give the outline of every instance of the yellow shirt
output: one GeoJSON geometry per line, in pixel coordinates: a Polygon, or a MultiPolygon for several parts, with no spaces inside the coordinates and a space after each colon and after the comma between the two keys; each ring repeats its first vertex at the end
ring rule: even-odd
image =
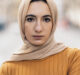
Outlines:
{"type": "Polygon", "coordinates": [[[10,62],[11,61],[3,63],[0,68],[0,75],[80,75],[80,50],[79,50],[76,48],[72,49],[74,48],[66,48],[65,50],[61,52],[47,57],[42,59],[36,60],[31,60],[17,61],[12,61],[10,62]]]}

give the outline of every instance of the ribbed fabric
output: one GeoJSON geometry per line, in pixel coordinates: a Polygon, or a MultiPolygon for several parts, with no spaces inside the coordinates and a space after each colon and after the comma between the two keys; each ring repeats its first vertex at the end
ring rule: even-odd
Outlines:
{"type": "Polygon", "coordinates": [[[0,70],[0,75],[80,75],[80,50],[79,50],[76,48],[72,49],[74,48],[66,48],[65,50],[61,52],[54,55],[49,56],[43,59],[35,60],[18,61],[12,62],[14,61],[8,62],[6,62],[1,65],[0,70]]]}

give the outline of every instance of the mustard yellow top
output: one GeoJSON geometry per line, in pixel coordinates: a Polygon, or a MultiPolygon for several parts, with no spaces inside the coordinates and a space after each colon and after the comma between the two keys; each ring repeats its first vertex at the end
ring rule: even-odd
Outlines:
{"type": "Polygon", "coordinates": [[[43,59],[35,60],[31,60],[17,61],[13,61],[9,62],[11,61],[3,63],[0,68],[0,75],[80,75],[80,50],[79,50],[76,48],[66,48],[65,50],[61,52],[54,55],[49,56],[43,59]]]}

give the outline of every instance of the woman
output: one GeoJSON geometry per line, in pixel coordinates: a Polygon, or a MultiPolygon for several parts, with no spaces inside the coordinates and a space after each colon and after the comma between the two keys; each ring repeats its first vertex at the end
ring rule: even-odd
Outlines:
{"type": "Polygon", "coordinates": [[[57,10],[55,2],[52,0],[23,0],[21,3],[19,11],[19,17],[18,19],[20,27],[21,36],[23,40],[24,44],[21,49],[20,49],[16,52],[8,59],[2,65],[0,69],[0,75],[80,75],[80,51],[76,48],[73,49],[66,46],[62,43],[58,43],[55,41],[54,34],[56,28],[57,20],[57,10]]]}

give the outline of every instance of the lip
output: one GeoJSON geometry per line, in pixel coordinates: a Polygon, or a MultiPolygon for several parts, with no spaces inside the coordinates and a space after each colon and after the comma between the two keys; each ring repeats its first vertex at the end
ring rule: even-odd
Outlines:
{"type": "Polygon", "coordinates": [[[42,35],[33,35],[33,38],[37,40],[39,40],[43,37],[45,36],[42,35]]]}

